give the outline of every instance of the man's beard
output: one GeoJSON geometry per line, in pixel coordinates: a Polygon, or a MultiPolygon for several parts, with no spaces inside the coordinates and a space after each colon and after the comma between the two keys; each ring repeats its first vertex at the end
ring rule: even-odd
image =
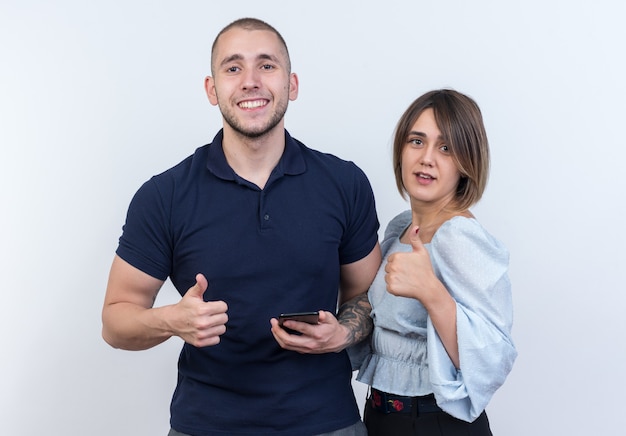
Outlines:
{"type": "Polygon", "coordinates": [[[279,104],[269,121],[264,125],[254,128],[250,128],[240,122],[232,112],[220,107],[224,120],[234,131],[247,138],[252,139],[262,137],[275,128],[283,118],[286,112],[288,104],[286,100],[284,103],[279,104]]]}

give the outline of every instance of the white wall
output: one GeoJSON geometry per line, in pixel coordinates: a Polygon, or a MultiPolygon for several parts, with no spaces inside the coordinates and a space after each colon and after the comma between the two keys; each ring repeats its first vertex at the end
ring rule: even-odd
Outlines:
{"type": "MultiPolygon", "coordinates": [[[[109,267],[131,195],[146,178],[175,164],[211,138],[222,122],[219,113],[204,97],[202,82],[209,69],[210,44],[221,27],[241,16],[257,16],[275,25],[287,40],[301,84],[300,95],[287,111],[287,129],[308,145],[356,161],[371,178],[382,225],[406,206],[395,191],[390,164],[390,140],[395,121],[413,98],[435,87],[453,87],[474,97],[483,110],[493,153],[491,183],[475,214],[510,250],[516,317],[514,335],[520,355],[511,376],[488,408],[495,435],[621,435],[625,323],[623,265],[626,234],[623,228],[625,77],[624,53],[626,6],[621,0],[500,2],[496,1],[241,1],[54,1],[0,0],[0,219],[2,223],[0,333],[0,418],[3,434],[165,435],[168,428],[168,409],[180,341],[173,340],[145,353],[111,350],[100,338],[100,311],[109,267]]],[[[157,303],[175,301],[175,291],[167,286],[157,303]]],[[[365,390],[359,383],[357,393],[362,400],[365,390]]]]}

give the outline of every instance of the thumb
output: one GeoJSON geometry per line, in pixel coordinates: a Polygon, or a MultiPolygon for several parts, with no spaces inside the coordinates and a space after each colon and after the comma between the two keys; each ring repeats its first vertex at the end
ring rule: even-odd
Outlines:
{"type": "Polygon", "coordinates": [[[203,298],[204,293],[208,287],[208,282],[204,276],[204,275],[200,273],[196,275],[196,284],[190,288],[185,295],[188,295],[192,297],[199,298],[203,298]]]}
{"type": "Polygon", "coordinates": [[[413,249],[413,251],[417,251],[421,249],[423,246],[422,242],[419,236],[419,226],[414,226],[411,230],[409,237],[410,242],[413,249]]]}
{"type": "Polygon", "coordinates": [[[326,311],[322,310],[319,310],[318,313],[318,320],[320,324],[326,322],[326,321],[329,316],[329,315],[326,311]]]}

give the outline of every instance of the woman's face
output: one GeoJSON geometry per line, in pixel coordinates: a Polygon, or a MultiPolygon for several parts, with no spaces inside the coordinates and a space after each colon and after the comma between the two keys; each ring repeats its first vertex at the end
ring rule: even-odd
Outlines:
{"type": "Polygon", "coordinates": [[[454,197],[461,175],[453,160],[448,147],[436,123],[433,110],[429,108],[421,113],[407,136],[401,157],[402,177],[404,186],[411,200],[411,205],[424,206],[431,205],[435,206],[448,204],[454,197]]]}

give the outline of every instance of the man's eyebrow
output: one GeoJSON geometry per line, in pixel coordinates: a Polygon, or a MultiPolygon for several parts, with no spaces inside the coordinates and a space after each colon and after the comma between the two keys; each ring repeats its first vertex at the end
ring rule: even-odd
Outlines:
{"type": "Polygon", "coordinates": [[[220,66],[224,66],[224,65],[229,63],[235,61],[243,59],[243,56],[240,54],[234,54],[225,58],[220,62],[220,66]]]}
{"type": "MultiPolygon", "coordinates": [[[[225,58],[221,61],[220,66],[223,66],[231,62],[243,60],[244,56],[241,54],[234,54],[225,58]]],[[[280,64],[281,63],[278,57],[273,55],[262,53],[255,58],[258,60],[269,60],[276,63],[280,64]]]]}
{"type": "Polygon", "coordinates": [[[278,57],[273,55],[267,54],[261,54],[256,58],[259,59],[266,60],[270,60],[276,63],[280,63],[280,61],[278,57]]]}

